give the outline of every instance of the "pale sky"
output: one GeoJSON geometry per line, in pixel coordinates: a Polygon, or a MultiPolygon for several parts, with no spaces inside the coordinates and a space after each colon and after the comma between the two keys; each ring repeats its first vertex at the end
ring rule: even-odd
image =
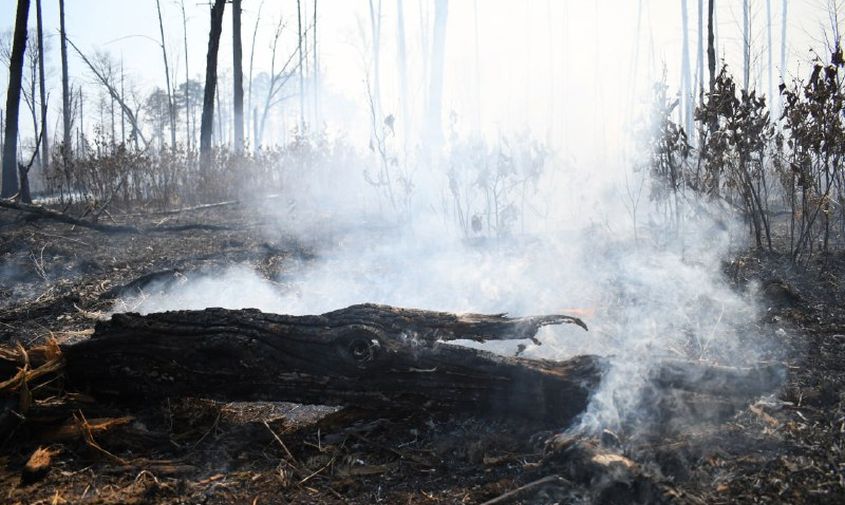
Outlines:
{"type": "MultiPolygon", "coordinates": [[[[681,0],[450,0],[449,5],[445,58],[443,125],[453,116],[460,131],[480,128],[488,138],[529,130],[538,138],[581,159],[602,154],[624,140],[629,116],[643,106],[648,86],[666,70],[666,79],[674,91],[679,85],[682,39],[681,0]]],[[[369,2],[363,0],[317,0],[318,53],[325,106],[323,119],[334,129],[346,131],[353,140],[368,137],[366,76],[371,70],[369,2]]],[[[137,87],[148,92],[153,86],[165,86],[155,0],[66,0],[67,30],[70,38],[84,51],[102,50],[123,61],[128,74],[137,87]]],[[[788,0],[788,72],[795,73],[801,60],[806,71],[810,47],[821,48],[822,26],[829,26],[824,0],[788,0]]],[[[429,35],[435,0],[398,0],[403,1],[412,110],[420,111],[425,89],[421,47],[429,35]]],[[[397,60],[396,0],[382,0],[380,87],[384,113],[400,114],[397,60]]],[[[262,7],[255,52],[255,72],[268,69],[273,29],[280,18],[287,23],[279,56],[284,61],[295,45],[296,1],[265,0],[262,7]]],[[[742,0],[721,0],[717,1],[718,51],[740,78],[742,0]]],[[[203,80],[209,24],[208,4],[187,0],[190,76],[203,80]]],[[[60,103],[58,24],[58,0],[43,0],[44,20],[49,40],[50,112],[58,115],[60,103]]],[[[180,1],[162,0],[167,46],[176,84],[185,78],[180,1]]],[[[753,50],[760,72],[752,72],[752,80],[763,79],[763,93],[768,89],[764,68],[767,43],[766,0],[751,0],[753,50]]],[[[243,0],[244,67],[248,69],[251,38],[261,0],[243,0]]],[[[775,77],[779,74],[782,0],[771,0],[775,77]]],[[[231,68],[231,5],[226,10],[219,60],[221,72],[231,68]]],[[[691,71],[696,74],[698,0],[688,0],[691,71]]],[[[97,86],[79,59],[71,52],[70,63],[73,80],[93,93],[97,86]]],[[[0,0],[0,32],[12,30],[15,0],[0,0]]],[[[35,30],[35,4],[31,2],[30,29],[35,30]]],[[[310,22],[314,1],[303,0],[310,22]]],[[[5,95],[7,72],[1,73],[0,82],[5,95]]]]}

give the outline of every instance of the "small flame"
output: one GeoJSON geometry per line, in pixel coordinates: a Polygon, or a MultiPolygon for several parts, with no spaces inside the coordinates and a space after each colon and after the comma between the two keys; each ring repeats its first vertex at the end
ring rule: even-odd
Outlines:
{"type": "Polygon", "coordinates": [[[596,312],[596,307],[571,307],[561,309],[561,313],[578,317],[583,318],[591,318],[595,316],[596,312]]]}

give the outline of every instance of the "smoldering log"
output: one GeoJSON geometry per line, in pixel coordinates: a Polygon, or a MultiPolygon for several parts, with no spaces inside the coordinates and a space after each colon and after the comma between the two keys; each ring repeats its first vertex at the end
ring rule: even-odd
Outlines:
{"type": "MultiPolygon", "coordinates": [[[[151,401],[177,397],[202,397],[226,401],[285,401],[314,404],[347,405],[376,409],[389,407],[450,409],[545,420],[563,426],[584,411],[607,366],[606,357],[580,356],[561,362],[508,357],[448,343],[455,339],[486,340],[532,339],[543,325],[570,323],[585,327],[579,319],[561,315],[510,318],[504,315],[456,314],[363,304],[319,315],[299,316],[268,314],[253,309],[239,310],[213,309],[168,312],[148,315],[116,314],[109,321],[99,322],[91,339],[62,347],[67,387],[99,397],[123,401],[151,401]]],[[[728,385],[718,395],[751,397],[773,390],[784,376],[772,368],[733,369],[672,361],[657,367],[653,381],[656,388],[715,394],[716,385],[728,385]]]]}
{"type": "Polygon", "coordinates": [[[571,323],[586,327],[579,319],[561,315],[509,319],[506,315],[456,314],[363,304],[315,316],[276,315],[253,310],[208,309],[197,311],[178,311],[146,315],[116,314],[107,322],[99,322],[91,339],[63,348],[67,385],[100,397],[145,400],[190,396],[229,401],[268,400],[374,408],[427,406],[433,408],[490,412],[551,420],[562,425],[583,411],[605,368],[601,357],[584,356],[561,362],[506,357],[443,342],[456,339],[489,340],[533,338],[542,325],[571,323]]]}

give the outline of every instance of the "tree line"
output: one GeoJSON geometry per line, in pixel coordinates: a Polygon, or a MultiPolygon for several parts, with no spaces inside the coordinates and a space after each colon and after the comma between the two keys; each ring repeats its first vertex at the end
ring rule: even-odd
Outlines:
{"type": "MultiPolygon", "coordinates": [[[[645,130],[644,139],[647,155],[639,167],[650,176],[650,197],[662,210],[670,228],[681,230],[685,220],[690,218],[690,202],[706,202],[719,213],[740,215],[756,247],[763,250],[786,252],[793,261],[802,261],[845,248],[845,99],[845,60],[838,30],[836,4],[830,5],[831,35],[826,54],[812,53],[810,75],[780,82],[774,94],[761,93],[750,85],[749,72],[750,39],[747,24],[744,29],[742,74],[739,81],[726,64],[717,65],[714,45],[713,8],[715,0],[709,0],[707,61],[709,77],[707,86],[701,86],[689,112],[681,110],[683,93],[677,99],[670,96],[666,83],[655,84],[652,109],[645,130]]],[[[748,1],[743,0],[744,24],[748,22],[748,1]]]]}
{"type": "MultiPolygon", "coordinates": [[[[147,149],[155,142],[158,148],[177,149],[177,128],[180,122],[184,124],[184,147],[189,151],[198,150],[200,165],[208,164],[212,153],[214,136],[226,135],[233,124],[233,136],[229,140],[236,153],[241,154],[245,147],[245,125],[244,58],[241,21],[241,0],[214,0],[210,6],[210,25],[204,83],[191,78],[188,65],[187,22],[184,0],[181,4],[185,65],[184,81],[178,84],[171,70],[160,0],[156,3],[165,86],[154,90],[141,100],[135,90],[127,90],[124,66],[105,53],[86,54],[68,35],[65,28],[65,1],[59,0],[62,89],[61,141],[55,150],[51,150],[47,119],[48,93],[45,83],[45,54],[42,0],[35,0],[37,30],[34,38],[27,27],[32,0],[18,0],[11,44],[1,54],[9,65],[9,81],[3,125],[2,198],[15,197],[30,203],[29,172],[34,163],[50,176],[64,175],[68,187],[74,165],[92,140],[85,138],[85,113],[98,106],[101,117],[94,134],[106,137],[113,151],[119,148],[147,149]],[[86,104],[81,86],[74,89],[68,77],[68,50],[76,54],[104,91],[97,104],[86,104]],[[226,4],[231,2],[233,73],[230,77],[218,75],[217,63],[226,4]],[[22,97],[32,112],[36,145],[31,160],[18,144],[22,97]],[[147,138],[141,120],[142,112],[153,133],[153,138],[147,138]],[[217,91],[222,80],[231,88],[231,94],[217,91]],[[30,70],[37,78],[26,78],[30,70]],[[197,108],[201,112],[197,126],[197,108]]],[[[284,24],[280,20],[274,35],[270,73],[253,74],[257,20],[253,32],[252,49],[249,56],[247,101],[253,141],[260,146],[270,110],[288,97],[290,80],[298,73],[302,79],[303,60],[308,57],[304,41],[310,30],[314,50],[317,42],[316,27],[317,0],[313,0],[312,26],[303,26],[302,16],[307,7],[297,0],[298,18],[298,43],[295,51],[285,58],[276,52],[284,24]],[[252,96],[254,91],[267,91],[260,111],[252,96]]],[[[104,148],[102,139],[94,139],[95,149],[104,148]]],[[[312,78],[317,79],[317,65],[315,60],[312,78]]]]}

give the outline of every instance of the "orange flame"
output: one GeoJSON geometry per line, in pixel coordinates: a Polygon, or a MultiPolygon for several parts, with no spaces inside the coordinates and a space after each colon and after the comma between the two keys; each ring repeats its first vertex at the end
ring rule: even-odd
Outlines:
{"type": "Polygon", "coordinates": [[[590,318],[595,316],[596,312],[596,307],[571,307],[569,308],[564,308],[559,311],[563,314],[569,315],[582,318],[590,318]]]}

